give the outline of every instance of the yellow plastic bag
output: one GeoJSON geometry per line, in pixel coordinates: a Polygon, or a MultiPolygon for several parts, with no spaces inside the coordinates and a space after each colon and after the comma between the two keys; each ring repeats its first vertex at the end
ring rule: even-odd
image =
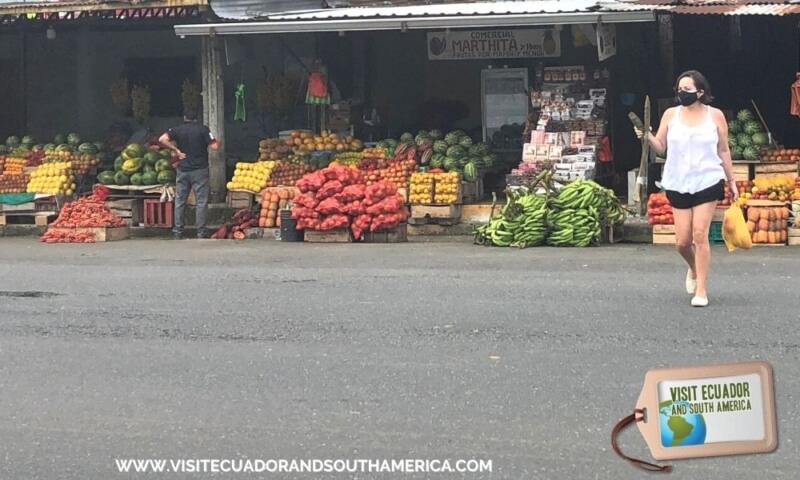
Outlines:
{"type": "Polygon", "coordinates": [[[722,228],[722,235],[729,252],[732,252],[738,249],[748,249],[752,248],[752,239],[747,226],[742,210],[738,204],[733,204],[725,211],[722,228]]]}

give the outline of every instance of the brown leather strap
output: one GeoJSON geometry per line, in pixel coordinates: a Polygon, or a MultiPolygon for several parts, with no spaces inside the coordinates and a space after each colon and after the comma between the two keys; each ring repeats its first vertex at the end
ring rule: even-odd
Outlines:
{"type": "Polygon", "coordinates": [[[615,453],[635,466],[647,471],[654,472],[668,473],[672,471],[672,466],[660,466],[640,460],[632,458],[622,453],[617,443],[617,437],[624,428],[631,424],[639,421],[643,421],[644,415],[644,410],[640,409],[636,409],[634,413],[623,419],[613,428],[611,435],[611,444],[615,453]]]}

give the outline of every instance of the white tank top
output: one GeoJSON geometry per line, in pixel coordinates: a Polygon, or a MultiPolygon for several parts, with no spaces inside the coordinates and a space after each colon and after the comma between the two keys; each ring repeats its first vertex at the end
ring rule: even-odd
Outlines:
{"type": "Polygon", "coordinates": [[[662,175],[661,183],[664,189],[684,193],[693,194],[715,185],[725,178],[722,160],[718,154],[718,148],[719,136],[717,127],[711,116],[711,108],[707,107],[707,116],[704,122],[696,126],[687,126],[680,121],[682,107],[679,106],[677,111],[670,122],[667,135],[667,157],[662,175]]]}

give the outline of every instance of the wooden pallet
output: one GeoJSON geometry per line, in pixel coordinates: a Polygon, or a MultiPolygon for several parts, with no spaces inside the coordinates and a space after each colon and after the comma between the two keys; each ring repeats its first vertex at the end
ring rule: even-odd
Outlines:
{"type": "Polygon", "coordinates": [[[324,231],[319,231],[305,230],[304,237],[305,242],[314,243],[350,243],[354,241],[350,229],[334,229],[336,230],[324,231]]]}
{"type": "Polygon", "coordinates": [[[676,240],[675,229],[674,225],[653,225],[653,245],[676,245],[676,240]]]}
{"type": "Polygon", "coordinates": [[[128,226],[138,225],[143,221],[142,214],[142,207],[140,199],[119,199],[106,201],[105,204],[111,211],[115,215],[123,219],[128,226]]]}
{"type": "Polygon", "coordinates": [[[404,222],[392,229],[384,230],[380,230],[373,232],[365,231],[363,235],[363,243],[403,243],[408,241],[407,234],[407,223],[404,222]]]}
{"type": "Polygon", "coordinates": [[[411,218],[408,219],[408,223],[412,225],[436,224],[443,225],[454,225],[459,223],[461,215],[461,205],[411,205],[411,218]]]}
{"type": "Polygon", "coordinates": [[[734,179],[737,181],[747,181],[751,180],[750,173],[750,164],[733,163],[733,169],[734,179]]]}
{"type": "Polygon", "coordinates": [[[24,213],[7,214],[7,213],[0,214],[0,226],[11,225],[26,225],[45,226],[54,221],[57,216],[57,212],[28,212],[24,213]]]}
{"type": "Polygon", "coordinates": [[[96,242],[106,242],[124,240],[130,238],[130,228],[126,226],[124,227],[115,227],[111,228],[107,227],[89,228],[74,228],[52,227],[48,228],[49,231],[76,232],[80,233],[84,232],[88,232],[93,234],[96,242]]]}

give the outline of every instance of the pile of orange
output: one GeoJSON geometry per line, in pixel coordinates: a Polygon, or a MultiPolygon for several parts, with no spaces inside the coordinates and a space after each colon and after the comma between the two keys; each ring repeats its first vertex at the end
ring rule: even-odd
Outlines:
{"type": "Polygon", "coordinates": [[[343,137],[325,130],[318,135],[314,135],[310,132],[306,131],[295,130],[290,132],[290,137],[286,140],[287,144],[297,148],[297,152],[330,151],[340,152],[351,151],[359,151],[363,150],[364,146],[362,141],[349,136],[343,137]]]}

